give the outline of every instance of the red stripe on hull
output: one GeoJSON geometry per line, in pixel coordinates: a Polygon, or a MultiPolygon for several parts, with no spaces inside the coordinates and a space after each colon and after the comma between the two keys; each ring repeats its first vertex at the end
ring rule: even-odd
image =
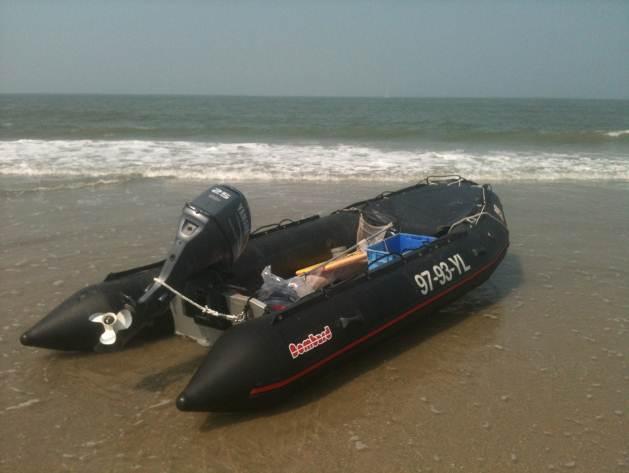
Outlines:
{"type": "Polygon", "coordinates": [[[326,364],[350,350],[404,319],[413,313],[427,306],[451,292],[457,288],[482,274],[502,258],[507,249],[507,244],[500,252],[496,258],[476,272],[468,276],[457,283],[438,294],[409,309],[392,319],[361,337],[348,344],[342,348],[284,380],[263,386],[253,388],[250,392],[250,397],[254,396],[281,388],[308,374],[326,364]]]}

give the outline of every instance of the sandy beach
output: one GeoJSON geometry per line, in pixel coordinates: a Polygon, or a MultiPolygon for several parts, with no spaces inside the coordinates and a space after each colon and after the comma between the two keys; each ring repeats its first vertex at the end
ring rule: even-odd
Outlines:
{"type": "MultiPolygon", "coordinates": [[[[0,473],[629,473],[629,17],[629,1],[336,1],[208,2],[0,0],[0,473]],[[444,187],[410,192],[370,206],[359,216],[348,212],[267,236],[246,248],[249,221],[243,201],[219,185],[234,186],[247,198],[253,230],[341,209],[432,178],[444,187]],[[173,328],[161,305],[180,291],[176,306],[199,323],[228,329],[213,351],[190,338],[161,333],[173,328]],[[103,282],[109,274],[169,261],[148,291],[149,270],[81,292],[35,330],[28,330],[78,291],[103,282]],[[386,254],[371,244],[367,254],[342,255],[364,245],[363,229],[393,224],[386,254]],[[198,412],[283,397],[294,394],[282,404],[245,412],[198,412]],[[435,237],[433,245],[376,274],[369,271],[435,237]],[[501,206],[486,191],[476,194],[456,177],[493,188],[502,204],[510,236],[507,243],[501,206]],[[286,278],[304,269],[310,277],[280,289],[264,269],[286,278]],[[246,319],[254,296],[275,312],[255,320],[246,319]],[[198,214],[180,220],[185,202],[209,212],[207,225],[198,214]],[[100,352],[56,352],[35,346],[94,347],[100,352]],[[476,226],[466,234],[459,233],[465,221],[476,226]]],[[[180,317],[175,326],[192,335],[193,319],[180,317]]]]}
{"type": "MultiPolygon", "coordinates": [[[[493,182],[505,206],[512,242],[508,255],[489,282],[435,316],[415,322],[411,331],[390,338],[313,381],[309,388],[281,407],[249,414],[194,414],[178,412],[173,403],[207,350],[181,337],[153,340],[116,354],[68,354],[21,347],[18,335],[74,291],[102,279],[107,273],[161,259],[170,243],[183,202],[208,186],[206,182],[141,178],[123,183],[55,187],[55,182],[43,182],[38,189],[5,191],[0,198],[0,213],[3,217],[0,269],[0,471],[196,472],[285,471],[409,472],[432,471],[535,472],[546,471],[613,472],[629,470],[629,250],[629,184],[620,182],[549,183],[493,182]]],[[[397,186],[390,183],[242,182],[237,185],[248,197],[256,225],[328,211],[397,186]]],[[[5,176],[2,189],[21,189],[5,176]]]]}

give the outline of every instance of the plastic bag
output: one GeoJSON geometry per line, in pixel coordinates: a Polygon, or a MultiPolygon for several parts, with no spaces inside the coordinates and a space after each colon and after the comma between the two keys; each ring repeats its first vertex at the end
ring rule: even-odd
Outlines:
{"type": "Polygon", "coordinates": [[[257,292],[256,298],[264,302],[274,310],[281,310],[287,307],[301,298],[313,292],[318,289],[315,277],[296,276],[289,279],[285,279],[272,273],[270,266],[266,266],[261,273],[263,284],[257,292]]]}

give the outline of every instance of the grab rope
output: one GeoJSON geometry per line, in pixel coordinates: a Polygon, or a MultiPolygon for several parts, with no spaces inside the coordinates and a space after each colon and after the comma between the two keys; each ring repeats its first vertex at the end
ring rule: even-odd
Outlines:
{"type": "Polygon", "coordinates": [[[242,312],[236,315],[221,313],[207,306],[199,304],[175,289],[164,281],[158,278],[153,278],[154,282],[164,287],[174,294],[198,309],[204,314],[224,318],[231,321],[236,324],[246,321],[247,310],[246,307],[242,312]]]}
{"type": "Polygon", "coordinates": [[[449,228],[448,233],[450,233],[453,229],[455,227],[463,223],[467,223],[473,226],[477,225],[481,217],[484,215],[488,216],[493,219],[506,228],[505,223],[491,213],[485,210],[487,205],[486,195],[484,186],[480,186],[482,190],[482,206],[480,212],[463,218],[453,223],[449,228]]]}
{"type": "Polygon", "coordinates": [[[252,231],[251,234],[256,234],[265,231],[281,227],[284,225],[295,223],[295,221],[289,218],[285,218],[276,223],[273,223],[261,226],[252,231]]]}
{"type": "Polygon", "coordinates": [[[455,185],[461,185],[461,183],[466,181],[466,179],[459,175],[454,174],[452,175],[435,175],[427,176],[425,179],[426,184],[430,185],[434,184],[438,184],[442,181],[447,181],[446,186],[455,185]]]}

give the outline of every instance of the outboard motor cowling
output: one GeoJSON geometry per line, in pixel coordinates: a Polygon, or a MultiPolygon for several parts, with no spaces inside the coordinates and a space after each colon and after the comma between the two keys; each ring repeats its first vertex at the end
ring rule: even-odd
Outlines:
{"type": "MultiPolygon", "coordinates": [[[[211,267],[226,270],[237,260],[247,245],[251,227],[251,216],[247,201],[242,193],[233,187],[225,185],[214,185],[184,206],[174,242],[162,267],[157,281],[148,286],[143,295],[136,301],[130,301],[124,309],[130,313],[132,317],[124,316],[126,327],[118,321],[118,326],[123,328],[121,332],[112,336],[110,327],[103,327],[110,337],[105,339],[101,338],[100,344],[122,346],[144,326],[166,310],[170,301],[174,295],[169,287],[181,292],[190,278],[211,267]]],[[[100,318],[92,321],[104,323],[100,318]]],[[[110,318],[112,324],[117,321],[110,318]]]]}
{"type": "MultiPolygon", "coordinates": [[[[191,276],[212,266],[217,266],[225,269],[232,265],[245,249],[251,228],[251,217],[247,202],[243,194],[234,188],[226,185],[215,185],[184,206],[175,240],[160,272],[159,279],[181,291],[185,283],[191,276]]],[[[157,288],[152,285],[137,303],[142,304],[149,302],[157,288]]]]}

